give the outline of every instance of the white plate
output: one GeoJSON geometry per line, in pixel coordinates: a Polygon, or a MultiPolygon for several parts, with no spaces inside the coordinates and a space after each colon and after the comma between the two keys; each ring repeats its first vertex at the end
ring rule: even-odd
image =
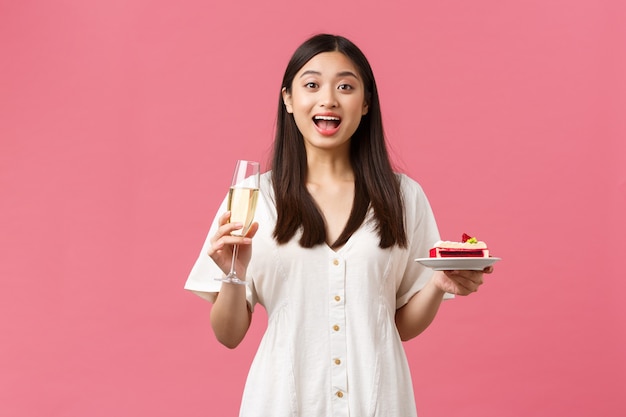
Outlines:
{"type": "Polygon", "coordinates": [[[434,270],[482,270],[487,267],[502,259],[497,257],[447,257],[445,258],[421,258],[415,259],[415,261],[434,270]]]}

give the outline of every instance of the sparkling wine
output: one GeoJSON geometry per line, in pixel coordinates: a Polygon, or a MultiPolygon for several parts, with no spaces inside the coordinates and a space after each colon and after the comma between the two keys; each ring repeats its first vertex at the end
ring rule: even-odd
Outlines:
{"type": "Polygon", "coordinates": [[[229,191],[228,200],[228,209],[231,213],[230,218],[230,222],[233,223],[237,222],[243,224],[243,228],[232,232],[233,235],[240,236],[247,232],[253,220],[259,191],[258,188],[247,188],[231,187],[229,191]]]}

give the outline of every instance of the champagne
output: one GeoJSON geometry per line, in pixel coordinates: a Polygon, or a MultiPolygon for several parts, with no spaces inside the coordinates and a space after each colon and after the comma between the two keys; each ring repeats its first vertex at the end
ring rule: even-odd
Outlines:
{"type": "Polygon", "coordinates": [[[241,236],[247,232],[252,223],[256,207],[259,190],[258,188],[245,188],[231,187],[228,196],[228,204],[227,209],[231,212],[230,219],[230,223],[238,222],[243,224],[243,228],[232,232],[232,235],[241,236]]]}
{"type": "MultiPolygon", "coordinates": [[[[230,213],[230,223],[238,223],[242,225],[241,229],[236,230],[231,233],[234,236],[243,236],[248,232],[253,220],[259,192],[260,175],[258,162],[242,160],[238,160],[235,167],[232,180],[227,199],[227,209],[230,213]]],[[[232,257],[230,269],[226,276],[220,277],[215,277],[215,280],[229,283],[245,285],[246,281],[238,277],[235,268],[238,250],[238,244],[232,245],[232,257]]]]}

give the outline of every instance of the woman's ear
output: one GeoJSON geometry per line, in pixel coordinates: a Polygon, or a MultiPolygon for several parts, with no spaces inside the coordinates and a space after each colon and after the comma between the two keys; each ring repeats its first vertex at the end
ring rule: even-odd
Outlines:
{"type": "Polygon", "coordinates": [[[367,100],[365,100],[363,106],[362,112],[362,116],[363,116],[367,114],[369,109],[369,105],[367,100]]]}
{"type": "Polygon", "coordinates": [[[281,91],[284,104],[288,113],[293,113],[292,104],[292,98],[291,93],[285,88],[287,87],[283,87],[281,91]]]}

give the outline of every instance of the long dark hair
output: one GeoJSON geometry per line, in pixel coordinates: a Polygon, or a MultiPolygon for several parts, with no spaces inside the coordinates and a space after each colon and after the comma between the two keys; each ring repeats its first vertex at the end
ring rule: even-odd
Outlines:
{"type": "MultiPolygon", "coordinates": [[[[342,53],[355,64],[363,80],[368,108],[367,114],[362,117],[360,124],[350,141],[350,158],[355,177],[355,195],[351,213],[344,230],[331,247],[335,248],[344,245],[350,237],[364,222],[370,205],[373,209],[376,230],[380,238],[379,247],[387,248],[397,244],[406,248],[407,239],[404,227],[404,212],[399,180],[393,171],[386,147],[378,95],[373,72],[365,56],[357,46],[344,37],[327,34],[319,34],[305,41],[294,53],[286,68],[281,87],[290,92],[295,75],[312,58],[320,53],[337,51],[342,53]]],[[[292,114],[286,111],[281,92],[279,98],[272,166],[272,177],[277,209],[277,221],[273,236],[280,245],[289,242],[300,228],[303,232],[298,244],[308,248],[324,243],[326,239],[326,231],[324,219],[319,209],[306,187],[307,159],[303,136],[297,127],[292,114]]]]}

